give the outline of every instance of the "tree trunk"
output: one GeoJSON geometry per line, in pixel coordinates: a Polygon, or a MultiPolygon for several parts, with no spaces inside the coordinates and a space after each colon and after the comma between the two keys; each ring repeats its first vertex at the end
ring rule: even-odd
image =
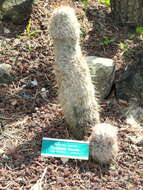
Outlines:
{"type": "Polygon", "coordinates": [[[143,0],[110,0],[111,6],[112,14],[115,20],[118,24],[127,24],[133,26],[143,26],[143,0]]]}

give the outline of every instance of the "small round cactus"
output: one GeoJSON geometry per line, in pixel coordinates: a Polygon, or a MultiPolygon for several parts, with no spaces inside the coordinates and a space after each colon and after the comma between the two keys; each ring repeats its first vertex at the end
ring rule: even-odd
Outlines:
{"type": "Polygon", "coordinates": [[[93,160],[102,164],[110,164],[112,161],[116,156],[118,152],[118,145],[117,130],[115,127],[109,124],[105,123],[102,123],[98,124],[93,128],[92,133],[89,139],[90,147],[90,155],[93,160]]]}

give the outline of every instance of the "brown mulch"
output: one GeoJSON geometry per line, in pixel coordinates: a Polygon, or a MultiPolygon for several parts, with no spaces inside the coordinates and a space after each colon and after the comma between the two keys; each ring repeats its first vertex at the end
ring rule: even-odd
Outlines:
{"type": "MultiPolygon", "coordinates": [[[[102,109],[101,120],[115,125],[119,130],[119,144],[120,150],[117,158],[111,166],[101,166],[90,161],[74,160],[70,159],[67,162],[59,158],[44,158],[40,156],[41,143],[42,137],[47,137],[69,139],[73,138],[68,132],[66,124],[64,122],[62,111],[57,101],[57,90],[53,68],[54,59],[52,43],[51,43],[48,32],[48,22],[50,14],[53,9],[53,1],[43,0],[39,0],[33,7],[33,11],[31,17],[31,30],[36,32],[32,35],[27,34],[26,29],[26,23],[23,27],[14,25],[10,22],[4,22],[0,23],[0,39],[1,43],[0,56],[0,62],[10,64],[12,67],[13,83],[0,87],[0,182],[0,190],[29,190],[41,177],[46,167],[46,172],[43,181],[43,189],[48,190],[104,190],[108,189],[121,190],[139,190],[143,189],[143,147],[134,145],[128,137],[128,134],[132,135],[134,133],[126,123],[124,117],[120,112],[120,105],[116,99],[116,95],[114,87],[110,97],[100,101],[102,109]],[[9,29],[10,33],[4,33],[4,28],[9,29]]],[[[112,58],[116,63],[117,72],[116,81],[128,63],[136,59],[134,52],[140,49],[141,40],[138,35],[133,39],[129,38],[130,34],[134,33],[134,29],[125,27],[118,26],[113,22],[110,10],[106,5],[96,1],[91,1],[86,11],[80,1],[73,1],[73,5],[77,12],[78,18],[81,24],[81,43],[84,54],[112,58]],[[121,42],[128,43],[128,47],[123,49],[119,46],[121,42]],[[107,40],[109,42],[105,44],[105,36],[107,40]]]]}

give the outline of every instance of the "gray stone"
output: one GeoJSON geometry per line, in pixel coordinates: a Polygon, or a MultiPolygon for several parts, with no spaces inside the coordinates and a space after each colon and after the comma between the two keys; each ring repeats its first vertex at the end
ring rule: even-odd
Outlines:
{"type": "Polygon", "coordinates": [[[143,136],[139,136],[141,137],[136,138],[134,142],[136,145],[143,145],[143,136]]]}
{"type": "Polygon", "coordinates": [[[135,100],[139,103],[139,105],[143,106],[143,57],[142,57],[135,62],[128,64],[124,72],[120,78],[120,80],[116,81],[115,86],[116,84],[116,94],[118,99],[120,99],[125,100],[129,102],[135,100]]]}
{"type": "Polygon", "coordinates": [[[32,6],[33,0],[0,0],[0,19],[5,19],[10,20],[15,24],[21,24],[26,21],[29,17],[31,13],[32,9],[32,6]]]}
{"type": "Polygon", "coordinates": [[[115,64],[112,59],[104,58],[93,56],[87,56],[86,59],[88,66],[89,66],[92,79],[93,83],[95,84],[101,98],[106,98],[109,94],[111,90],[115,76],[115,64]]]}
{"type": "Polygon", "coordinates": [[[134,101],[136,100],[133,100],[129,102],[128,105],[129,106],[121,106],[121,113],[122,113],[125,118],[126,116],[126,123],[129,124],[134,131],[134,132],[137,131],[142,130],[143,122],[143,109],[140,104],[141,103],[134,101]]]}
{"type": "Polygon", "coordinates": [[[9,83],[11,80],[12,79],[10,75],[11,71],[11,65],[3,63],[0,63],[0,84],[2,84],[9,83]]]}

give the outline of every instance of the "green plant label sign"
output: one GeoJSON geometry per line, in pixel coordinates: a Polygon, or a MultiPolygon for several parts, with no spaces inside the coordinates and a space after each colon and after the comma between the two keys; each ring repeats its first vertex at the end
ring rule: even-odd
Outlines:
{"type": "Polygon", "coordinates": [[[54,157],[59,157],[68,158],[79,159],[88,160],[89,156],[89,142],[79,141],[69,140],[61,139],[47,138],[43,138],[42,141],[42,146],[41,155],[49,157],[49,156],[54,157]]]}

